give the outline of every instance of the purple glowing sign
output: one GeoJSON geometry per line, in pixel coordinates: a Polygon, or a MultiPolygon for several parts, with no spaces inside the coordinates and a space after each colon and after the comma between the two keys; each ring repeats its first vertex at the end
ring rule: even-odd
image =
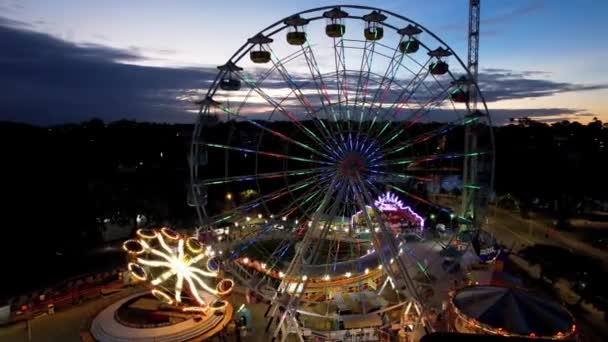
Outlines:
{"type": "MultiPolygon", "coordinates": [[[[394,194],[390,192],[386,192],[385,194],[379,196],[374,202],[374,206],[378,208],[381,211],[406,211],[414,217],[418,221],[420,225],[421,230],[424,226],[424,218],[419,215],[415,212],[408,206],[405,206],[401,200],[394,194]]],[[[351,217],[351,226],[354,225],[354,220],[356,216],[362,213],[362,210],[361,210],[351,217]]],[[[372,207],[366,206],[366,209],[372,207]]]]}

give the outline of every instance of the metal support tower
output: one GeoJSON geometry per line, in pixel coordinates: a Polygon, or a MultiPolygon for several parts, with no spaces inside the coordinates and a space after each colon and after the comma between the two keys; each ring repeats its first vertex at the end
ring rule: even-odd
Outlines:
{"type": "MultiPolygon", "coordinates": [[[[468,39],[468,69],[471,77],[468,88],[469,100],[467,105],[469,110],[469,115],[478,115],[477,110],[477,90],[476,86],[478,73],[479,45],[480,11],[480,0],[469,0],[469,16],[468,39]]],[[[477,221],[476,204],[478,196],[476,192],[480,190],[476,186],[478,169],[477,156],[473,156],[464,158],[463,177],[463,186],[461,215],[472,218],[474,229],[481,223],[477,221]]],[[[467,125],[465,129],[465,154],[477,150],[477,134],[475,125],[467,125]]]]}

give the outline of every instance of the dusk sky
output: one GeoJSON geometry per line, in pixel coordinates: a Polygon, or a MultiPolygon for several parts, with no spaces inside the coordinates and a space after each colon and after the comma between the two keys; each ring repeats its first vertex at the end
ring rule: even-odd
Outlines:
{"type": "MultiPolygon", "coordinates": [[[[245,40],[272,22],[304,9],[342,3],[374,6],[395,12],[417,21],[446,41],[462,58],[466,59],[467,0],[338,1],[299,1],[267,0],[263,1],[127,0],[88,1],[84,0],[0,0],[0,119],[38,124],[54,124],[85,121],[94,116],[110,121],[125,118],[141,121],[194,122],[192,103],[176,100],[182,92],[194,88],[204,88],[204,82],[215,75],[215,66],[224,63],[245,40]]],[[[594,116],[608,122],[608,21],[608,2],[601,0],[558,1],[516,0],[482,0],[480,63],[480,82],[491,87],[488,105],[496,123],[505,123],[509,117],[529,116],[546,121],[569,119],[588,123],[594,116]]]]}

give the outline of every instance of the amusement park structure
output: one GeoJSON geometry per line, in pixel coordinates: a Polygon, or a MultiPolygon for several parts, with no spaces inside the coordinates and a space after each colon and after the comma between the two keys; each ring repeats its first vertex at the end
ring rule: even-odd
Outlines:
{"type": "Polygon", "coordinates": [[[190,201],[199,215],[202,231],[238,231],[238,240],[217,242],[217,264],[235,280],[269,302],[267,331],[275,338],[318,336],[342,340],[355,327],[367,327],[374,337],[396,328],[402,336],[434,329],[424,317],[446,297],[448,281],[469,249],[470,241],[463,232],[474,232],[482,228],[485,204],[493,187],[494,144],[490,116],[476,81],[479,22],[479,1],[471,0],[470,38],[469,65],[465,65],[450,46],[419,23],[396,13],[366,6],[331,6],[305,10],[282,19],[255,33],[221,67],[202,100],[193,138],[190,158],[192,183],[190,201]],[[452,191],[441,186],[444,178],[461,176],[460,191],[452,191]],[[250,190],[259,195],[244,200],[226,195],[250,190]]]}

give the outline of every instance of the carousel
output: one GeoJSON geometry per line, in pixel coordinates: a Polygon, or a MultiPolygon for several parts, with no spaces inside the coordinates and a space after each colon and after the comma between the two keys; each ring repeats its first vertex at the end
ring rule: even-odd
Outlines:
{"type": "Polygon", "coordinates": [[[518,337],[552,339],[556,340],[571,339],[576,338],[576,329],[573,316],[559,304],[545,298],[539,297],[523,289],[492,286],[473,286],[460,289],[452,294],[450,312],[451,330],[460,333],[469,333],[487,335],[497,335],[518,337]]]}

